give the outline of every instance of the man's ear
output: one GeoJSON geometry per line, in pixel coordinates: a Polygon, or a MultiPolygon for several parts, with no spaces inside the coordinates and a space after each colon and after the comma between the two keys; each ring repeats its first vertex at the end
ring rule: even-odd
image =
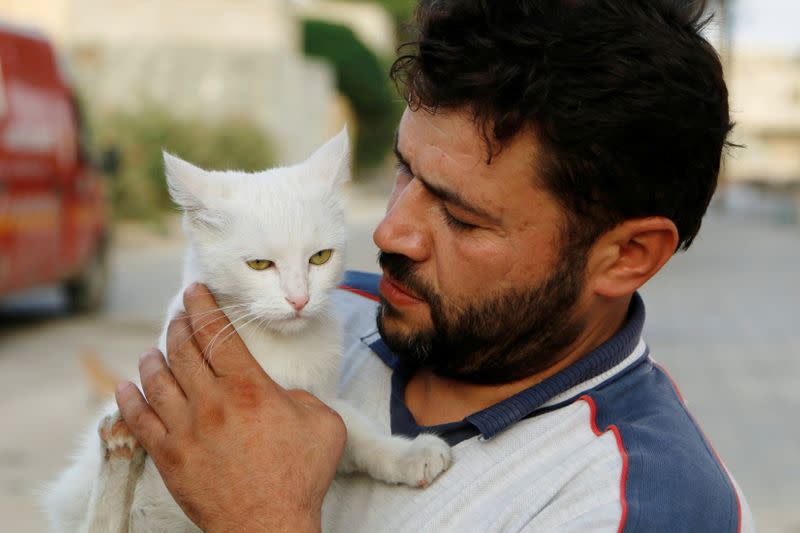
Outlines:
{"type": "Polygon", "coordinates": [[[672,221],[664,217],[648,217],[627,220],[600,236],[591,249],[588,261],[589,282],[594,293],[609,298],[628,296],[637,290],[663,267],[676,251],[679,237],[677,228],[672,221]]]}

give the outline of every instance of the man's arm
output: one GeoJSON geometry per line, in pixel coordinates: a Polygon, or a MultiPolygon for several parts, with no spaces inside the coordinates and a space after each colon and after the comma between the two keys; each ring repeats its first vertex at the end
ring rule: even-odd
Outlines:
{"type": "Polygon", "coordinates": [[[167,346],[170,367],[159,350],[148,350],[140,359],[139,367],[145,398],[132,383],[119,384],[116,397],[122,415],[130,429],[151,456],[172,495],[190,519],[205,531],[319,531],[322,501],[331,483],[346,441],[346,429],[339,415],[308,392],[283,389],[264,372],[232,329],[226,316],[219,310],[213,297],[205,287],[195,284],[183,294],[186,313],[175,318],[169,325],[167,346]]]}

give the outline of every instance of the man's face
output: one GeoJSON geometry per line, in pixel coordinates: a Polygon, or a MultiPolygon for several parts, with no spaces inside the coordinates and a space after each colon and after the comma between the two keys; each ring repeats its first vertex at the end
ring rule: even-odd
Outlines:
{"type": "Polygon", "coordinates": [[[582,290],[585,261],[582,254],[562,248],[562,232],[565,225],[564,211],[549,194],[534,186],[535,142],[531,134],[517,136],[487,163],[487,145],[468,113],[406,111],[399,126],[397,150],[399,162],[395,185],[386,216],[373,235],[380,250],[384,274],[381,284],[382,301],[377,323],[384,339],[396,354],[444,376],[475,382],[498,383],[514,381],[545,369],[559,360],[565,347],[574,341],[583,326],[575,307],[582,290]]]}

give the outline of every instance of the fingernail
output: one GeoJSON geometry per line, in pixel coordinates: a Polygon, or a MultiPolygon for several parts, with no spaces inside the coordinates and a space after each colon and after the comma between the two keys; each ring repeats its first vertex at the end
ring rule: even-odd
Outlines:
{"type": "Polygon", "coordinates": [[[160,353],[157,349],[153,348],[147,350],[140,355],[139,360],[140,364],[142,362],[149,357],[154,357],[160,354],[160,353]]]}
{"type": "Polygon", "coordinates": [[[118,383],[116,387],[116,393],[117,395],[121,395],[125,394],[129,392],[130,388],[134,386],[131,382],[127,381],[123,381],[123,382],[118,383]]]}

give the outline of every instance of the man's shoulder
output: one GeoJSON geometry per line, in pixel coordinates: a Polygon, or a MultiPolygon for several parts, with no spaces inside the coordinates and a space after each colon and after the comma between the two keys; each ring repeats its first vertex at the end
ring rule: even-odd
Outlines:
{"type": "Polygon", "coordinates": [[[377,330],[375,322],[377,306],[379,299],[378,284],[381,277],[377,274],[355,271],[347,271],[343,281],[332,294],[332,304],[337,317],[343,329],[346,343],[352,342],[373,333],[377,330]]]}
{"type": "Polygon", "coordinates": [[[379,285],[381,277],[380,274],[361,271],[349,270],[345,272],[344,280],[338,285],[338,289],[345,292],[359,296],[369,301],[376,302],[380,300],[379,285]]]}
{"type": "Polygon", "coordinates": [[[373,347],[380,338],[377,327],[376,319],[379,299],[378,284],[381,277],[377,274],[348,270],[343,281],[332,294],[331,299],[332,307],[343,334],[342,357],[342,385],[354,386],[352,380],[362,374],[372,376],[372,372],[365,372],[365,364],[375,371],[384,372],[388,370],[381,356],[377,357],[373,347]]]}
{"type": "Polygon", "coordinates": [[[594,431],[598,434],[613,432],[623,461],[622,486],[626,531],[744,531],[741,521],[748,521],[746,505],[731,476],[696,422],[689,413],[675,384],[663,369],[648,360],[623,376],[588,393],[583,399],[591,405],[594,431]]]}

